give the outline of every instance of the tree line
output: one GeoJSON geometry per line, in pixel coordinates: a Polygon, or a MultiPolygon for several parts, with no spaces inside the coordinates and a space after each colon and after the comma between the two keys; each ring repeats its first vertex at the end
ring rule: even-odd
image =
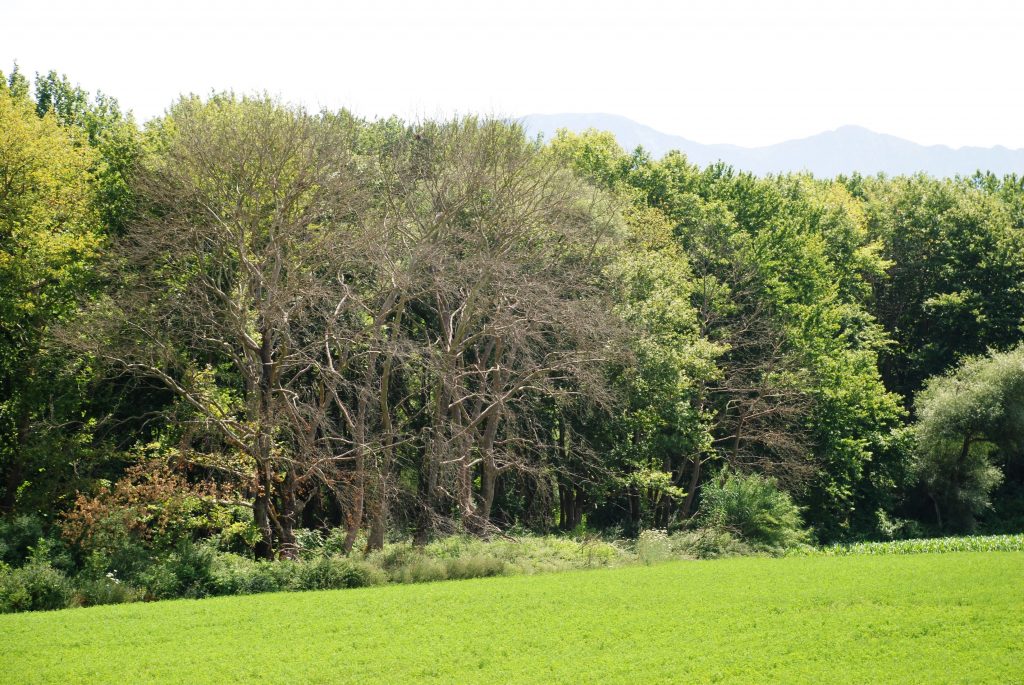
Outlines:
{"type": "Polygon", "coordinates": [[[233,534],[257,558],[293,557],[300,529],[344,529],[343,552],[379,549],[390,538],[428,539],[456,532],[486,537],[514,530],[609,530],[625,534],[686,526],[697,512],[705,486],[729,474],[758,474],[792,497],[818,541],[888,538],[942,531],[1019,529],[1024,522],[1024,360],[1024,178],[979,173],[971,178],[755,176],[721,165],[698,168],[677,152],[658,160],[621,149],[609,133],[560,133],[552,141],[530,140],[514,122],[471,117],[448,121],[363,120],[346,112],[310,112],[261,96],[184,96],[142,127],[109,96],[90,94],[53,72],[30,83],[16,68],[0,85],[0,503],[5,515],[37,514],[83,550],[100,549],[116,525],[145,537],[161,526],[181,526],[192,537],[233,534]]]}

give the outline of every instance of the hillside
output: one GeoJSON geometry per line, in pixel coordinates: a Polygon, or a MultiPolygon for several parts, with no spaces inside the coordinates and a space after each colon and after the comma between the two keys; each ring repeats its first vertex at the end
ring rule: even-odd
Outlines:
{"type": "Polygon", "coordinates": [[[1013,150],[1000,146],[990,148],[964,147],[956,149],[941,145],[924,146],[894,136],[877,133],[858,126],[847,126],[812,136],[767,146],[750,148],[723,144],[703,144],[680,136],[664,133],[621,116],[605,114],[530,114],[520,119],[531,136],[541,134],[549,140],[561,127],[577,132],[592,128],[612,132],[626,151],[641,145],[658,159],[670,150],[681,150],[692,162],[702,165],[723,161],[737,168],[761,175],[769,173],[807,170],[823,178],[856,171],[865,174],[883,173],[894,175],[923,172],[940,177],[972,174],[979,169],[991,171],[996,174],[1024,173],[1024,150],[1013,150]]]}

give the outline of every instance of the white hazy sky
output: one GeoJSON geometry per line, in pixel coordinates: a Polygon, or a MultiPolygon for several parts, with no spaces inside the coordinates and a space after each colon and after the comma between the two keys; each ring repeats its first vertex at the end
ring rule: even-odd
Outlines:
{"type": "Polygon", "coordinates": [[[473,112],[507,116],[531,113],[596,112],[620,114],[663,131],[706,143],[769,144],[853,123],[927,144],[1024,146],[1024,84],[1021,79],[1024,3],[1017,0],[798,0],[608,1],[366,0],[360,2],[233,0],[173,0],[169,2],[93,0],[4,0],[0,9],[0,69],[7,72],[15,58],[28,74],[56,68],[84,87],[113,94],[142,120],[158,114],[181,92],[208,93],[211,89],[262,90],[310,107],[349,108],[365,116],[429,116],[473,112]]]}

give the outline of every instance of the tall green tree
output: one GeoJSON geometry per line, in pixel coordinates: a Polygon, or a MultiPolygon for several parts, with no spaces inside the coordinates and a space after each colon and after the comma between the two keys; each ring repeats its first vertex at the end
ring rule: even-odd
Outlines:
{"type": "Polygon", "coordinates": [[[875,309],[877,317],[896,343],[883,353],[881,368],[888,387],[904,396],[908,404],[926,378],[942,373],[966,357],[985,353],[988,348],[1005,349],[1024,338],[1024,227],[1020,225],[1019,210],[996,194],[968,181],[916,177],[864,181],[865,204],[870,230],[883,247],[882,256],[888,264],[884,278],[875,280],[875,309]]]}
{"type": "Polygon", "coordinates": [[[1024,454],[1024,345],[1010,351],[969,358],[949,373],[930,378],[915,398],[918,419],[914,427],[919,457],[919,474],[933,503],[937,526],[941,528],[961,531],[973,529],[977,517],[991,505],[990,493],[1003,478],[1003,469],[1014,462],[1018,469],[1024,454]]]}
{"type": "MultiPolygon", "coordinates": [[[[872,527],[880,512],[894,507],[894,494],[905,476],[906,454],[895,446],[891,431],[900,424],[898,398],[887,392],[877,371],[878,354],[886,345],[886,335],[868,310],[870,283],[885,271],[879,243],[870,235],[861,202],[843,186],[799,176],[759,179],[718,164],[701,170],[675,152],[655,163],[640,150],[627,156],[604,134],[593,132],[577,135],[563,132],[551,144],[571,158],[583,176],[626,194],[637,205],[664,217],[678,254],[677,293],[687,292],[692,337],[676,339],[677,354],[692,354],[701,347],[715,350],[706,365],[675,398],[690,409],[685,422],[706,437],[687,459],[686,496],[680,513],[689,515],[707,471],[701,465],[729,463],[736,467],[771,472],[800,496],[822,537],[845,537],[872,527]]],[[[632,315],[634,331],[659,323],[653,309],[641,316],[632,315]]],[[[637,258],[650,269],[665,252],[653,249],[637,258]]],[[[656,355],[663,360],[672,358],[665,348],[656,355]]]]}
{"type": "Polygon", "coordinates": [[[117,100],[99,91],[94,97],[77,85],[73,85],[67,76],[50,70],[45,76],[37,75],[35,82],[35,100],[37,113],[41,116],[52,114],[62,126],[82,131],[89,146],[96,150],[93,169],[97,190],[97,200],[101,217],[107,231],[114,234],[123,233],[134,209],[134,198],[131,185],[132,175],[142,153],[142,139],[140,130],[130,112],[123,112],[117,100]]]}
{"type": "MultiPolygon", "coordinates": [[[[58,477],[56,471],[46,473],[47,463],[60,455],[45,455],[42,461],[30,458],[31,450],[45,450],[48,446],[33,444],[34,428],[61,405],[61,389],[52,385],[55,357],[47,344],[49,331],[73,312],[103,238],[95,200],[94,169],[96,157],[77,131],[62,127],[54,115],[37,116],[35,106],[14,77],[0,93],[0,467],[3,471],[1,504],[7,510],[48,482],[52,484],[58,477]]],[[[48,417],[60,421],[66,417],[48,417]]]]}

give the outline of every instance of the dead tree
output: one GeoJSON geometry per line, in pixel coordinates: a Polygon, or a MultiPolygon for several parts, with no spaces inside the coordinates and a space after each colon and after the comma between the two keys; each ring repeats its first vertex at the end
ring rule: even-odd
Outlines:
{"type": "Polygon", "coordinates": [[[338,378],[320,372],[324,345],[337,336],[333,330],[351,319],[359,297],[352,280],[361,268],[359,215],[365,196],[353,169],[353,124],[347,118],[315,116],[268,100],[217,96],[204,103],[197,98],[182,99],[154,129],[154,151],[139,174],[136,189],[145,206],[111,259],[115,286],[108,301],[94,310],[87,339],[99,357],[124,370],[157,378],[174,393],[192,421],[219,435],[223,445],[217,452],[193,453],[192,457],[239,480],[251,495],[255,521],[262,533],[259,554],[291,556],[295,551],[294,529],[306,498],[316,484],[336,485],[341,468],[359,458],[361,435],[339,431],[334,398],[340,392],[338,378]]]}

